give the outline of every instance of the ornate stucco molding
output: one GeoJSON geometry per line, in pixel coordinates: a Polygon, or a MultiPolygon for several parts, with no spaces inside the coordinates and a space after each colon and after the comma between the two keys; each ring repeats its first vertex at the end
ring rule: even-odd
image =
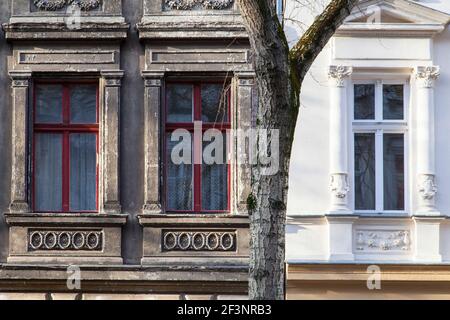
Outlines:
{"type": "Polygon", "coordinates": [[[329,73],[328,72],[329,78],[335,86],[340,87],[344,87],[345,83],[345,79],[351,75],[353,71],[353,68],[348,66],[330,66],[329,73]]]}
{"type": "Polygon", "coordinates": [[[420,179],[419,184],[419,191],[421,195],[424,200],[430,200],[434,199],[436,195],[438,190],[437,186],[435,182],[435,176],[432,174],[423,174],[418,178],[420,179]]]}
{"type": "Polygon", "coordinates": [[[221,10],[228,9],[233,6],[234,0],[165,0],[165,8],[172,10],[221,10]]]}
{"type": "Polygon", "coordinates": [[[426,88],[432,88],[434,85],[435,80],[437,80],[440,75],[440,68],[437,66],[430,66],[424,67],[420,66],[416,68],[416,79],[419,86],[426,88]]]}
{"type": "Polygon", "coordinates": [[[332,174],[331,177],[331,184],[330,184],[333,195],[337,198],[341,199],[345,199],[350,191],[350,187],[349,187],[347,174],[332,174]]]}
{"type": "Polygon", "coordinates": [[[102,3],[102,0],[33,0],[34,5],[40,10],[47,11],[55,11],[60,10],[66,7],[71,5],[78,6],[81,10],[86,11],[93,10],[99,8],[102,3]]]}
{"type": "Polygon", "coordinates": [[[411,247],[411,243],[410,232],[407,230],[358,230],[355,235],[356,239],[355,238],[356,250],[359,252],[380,252],[403,251],[410,251],[411,247]]]}

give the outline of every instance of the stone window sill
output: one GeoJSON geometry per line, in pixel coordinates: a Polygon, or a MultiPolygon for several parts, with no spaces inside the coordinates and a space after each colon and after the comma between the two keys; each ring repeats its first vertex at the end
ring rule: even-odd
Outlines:
{"type": "Polygon", "coordinates": [[[8,264],[25,264],[82,265],[90,264],[103,265],[120,265],[124,263],[121,255],[121,229],[127,220],[127,215],[119,214],[42,214],[32,213],[16,214],[6,213],[5,218],[7,223],[10,227],[8,264]]]}

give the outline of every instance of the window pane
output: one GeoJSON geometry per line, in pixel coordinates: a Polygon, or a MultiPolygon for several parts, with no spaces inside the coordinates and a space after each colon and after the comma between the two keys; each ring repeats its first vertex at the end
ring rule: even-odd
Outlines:
{"type": "Polygon", "coordinates": [[[383,118],[386,120],[404,120],[404,85],[383,85],[383,118]]]}
{"type": "Polygon", "coordinates": [[[354,120],[375,120],[375,85],[371,84],[365,84],[359,85],[359,84],[354,86],[354,120]]]}
{"type": "Polygon", "coordinates": [[[356,210],[375,210],[375,185],[375,135],[371,133],[363,133],[359,134],[355,134],[355,206],[356,210]]]}
{"type": "Polygon", "coordinates": [[[81,133],[79,134],[70,134],[70,211],[96,211],[96,158],[97,154],[96,149],[96,134],[81,133]]]}
{"type": "Polygon", "coordinates": [[[221,145],[221,141],[203,142],[204,160],[202,167],[202,209],[210,211],[224,211],[228,209],[228,170],[226,152],[226,138],[224,134],[221,145]]]}
{"type": "Polygon", "coordinates": [[[384,210],[405,210],[404,197],[404,134],[385,134],[384,137],[384,210]]]}
{"type": "Polygon", "coordinates": [[[97,122],[97,87],[94,85],[78,85],[71,88],[70,97],[70,104],[71,102],[70,113],[71,123],[82,124],[89,124],[97,122]]]}
{"type": "Polygon", "coordinates": [[[36,85],[36,123],[62,123],[62,85],[36,85]]]}
{"type": "Polygon", "coordinates": [[[193,210],[193,171],[192,160],[191,143],[186,143],[183,148],[183,143],[179,141],[171,141],[171,134],[169,134],[166,141],[167,145],[167,206],[169,210],[173,210],[180,211],[184,210],[191,211],[193,210]],[[180,161],[180,158],[186,158],[187,161],[180,161]],[[175,147],[176,149],[172,155],[172,152],[175,147]]]}
{"type": "Polygon", "coordinates": [[[45,211],[52,212],[62,210],[62,135],[58,134],[36,134],[35,139],[35,206],[36,210],[41,212],[45,211]]]}
{"type": "Polygon", "coordinates": [[[224,84],[207,84],[202,86],[201,92],[202,106],[202,121],[205,122],[217,123],[228,122],[228,118],[227,105],[228,105],[227,96],[224,91],[224,84]]]}
{"type": "Polygon", "coordinates": [[[177,84],[175,85],[167,85],[167,95],[168,113],[167,118],[169,123],[189,122],[193,122],[193,85],[188,85],[177,84]]]}

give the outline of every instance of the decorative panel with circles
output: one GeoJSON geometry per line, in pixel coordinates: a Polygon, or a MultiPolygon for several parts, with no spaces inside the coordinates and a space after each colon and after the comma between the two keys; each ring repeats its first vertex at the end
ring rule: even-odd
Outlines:
{"type": "Polygon", "coordinates": [[[66,231],[62,230],[28,230],[28,247],[29,251],[74,251],[98,251],[102,250],[103,244],[103,232],[99,230],[66,231]]]}
{"type": "Polygon", "coordinates": [[[236,232],[234,231],[163,231],[162,238],[162,247],[163,251],[218,251],[227,252],[236,250],[236,232]]]}

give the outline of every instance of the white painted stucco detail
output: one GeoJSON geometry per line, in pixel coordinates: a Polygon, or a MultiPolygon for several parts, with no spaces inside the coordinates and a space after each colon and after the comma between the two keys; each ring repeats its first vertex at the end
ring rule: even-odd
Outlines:
{"type": "Polygon", "coordinates": [[[417,93],[416,97],[417,101],[417,126],[416,130],[417,138],[417,157],[419,204],[417,214],[436,215],[440,214],[436,206],[435,198],[438,190],[436,185],[435,176],[435,112],[434,89],[435,82],[438,78],[440,74],[440,68],[436,66],[418,66],[415,70],[417,93]]]}
{"type": "Polygon", "coordinates": [[[287,241],[287,263],[317,262],[322,263],[339,263],[450,264],[450,196],[450,140],[450,63],[448,59],[450,48],[450,17],[447,2],[439,0],[430,10],[427,2],[403,0],[364,0],[339,30],[314,63],[302,87],[302,104],[293,152],[288,210],[287,241]],[[390,211],[383,207],[383,154],[383,133],[404,134],[404,210],[390,211]],[[377,192],[375,210],[355,210],[355,133],[375,133],[376,165],[375,176],[377,192]],[[375,84],[376,116],[372,119],[354,119],[354,84],[375,84]],[[383,118],[383,84],[402,84],[404,88],[404,118],[391,120],[383,118]],[[377,6],[381,23],[375,26],[371,25],[369,6],[377,6]]]}
{"type": "Polygon", "coordinates": [[[348,159],[347,152],[348,148],[347,125],[347,112],[348,108],[347,101],[347,87],[348,79],[351,75],[352,71],[352,67],[342,66],[331,66],[329,70],[330,88],[330,160],[331,190],[331,196],[330,213],[350,213],[347,196],[350,190],[348,178],[348,159]]]}

